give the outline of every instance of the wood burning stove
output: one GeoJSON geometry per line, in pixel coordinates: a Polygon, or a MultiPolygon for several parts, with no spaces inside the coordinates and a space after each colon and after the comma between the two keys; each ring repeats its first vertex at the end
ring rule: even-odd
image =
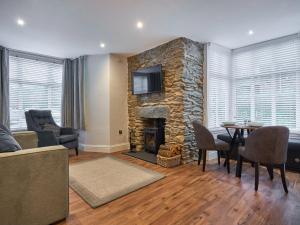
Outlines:
{"type": "Polygon", "coordinates": [[[160,119],[153,119],[153,127],[149,127],[144,129],[144,147],[145,151],[150,153],[157,154],[159,149],[159,147],[160,145],[165,143],[165,119],[158,118],[160,119]]]}

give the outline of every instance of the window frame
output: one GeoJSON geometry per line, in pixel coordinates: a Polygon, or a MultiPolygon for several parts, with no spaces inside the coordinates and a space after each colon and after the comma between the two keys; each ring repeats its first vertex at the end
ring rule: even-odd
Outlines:
{"type": "MultiPolygon", "coordinates": [[[[59,114],[60,120],[61,122],[61,118],[62,104],[61,105],[63,94],[63,83],[64,63],[64,59],[58,58],[42,55],[25,52],[21,51],[13,50],[9,50],[9,68],[11,68],[11,57],[17,57],[22,58],[28,60],[39,61],[43,63],[56,64],[57,64],[61,66],[61,78],[61,82],[58,83],[60,83],[59,88],[61,88],[61,92],[60,94],[61,98],[59,99],[60,105],[60,110],[59,114]]],[[[49,90],[50,92],[49,86],[50,84],[46,82],[44,83],[38,83],[34,81],[33,82],[27,81],[23,82],[19,82],[20,85],[25,84],[25,85],[30,83],[33,85],[45,86],[47,90],[45,93],[48,92],[47,94],[46,94],[48,98],[47,101],[49,101],[49,90]]],[[[27,128],[20,125],[20,127],[14,127],[12,124],[11,112],[12,113],[11,103],[9,107],[10,115],[10,120],[11,130],[14,131],[22,131],[27,130],[27,128]]],[[[10,88],[9,93],[9,98],[11,102],[11,100],[11,71],[9,71],[9,84],[10,88]]],[[[15,79],[14,83],[16,84],[18,83],[15,79]]],[[[23,107],[24,111],[28,110],[23,107]]],[[[36,108],[34,109],[38,109],[40,108],[36,108]]],[[[59,124],[59,121],[55,121],[58,122],[59,124]]]]}
{"type": "MultiPolygon", "coordinates": [[[[250,109],[250,120],[255,120],[257,110],[263,113],[264,109],[258,110],[257,106],[261,103],[255,98],[259,98],[259,93],[254,89],[262,87],[257,87],[258,83],[255,82],[255,78],[249,77],[242,77],[238,80],[234,75],[234,64],[233,59],[235,51],[241,51],[246,50],[264,45],[275,45],[281,41],[295,40],[296,49],[292,52],[286,54],[296,54],[297,61],[296,62],[296,70],[285,70],[285,67],[281,68],[280,65],[278,68],[275,66],[273,73],[267,73],[265,79],[264,76],[259,77],[259,79],[264,80],[262,79],[269,80],[272,84],[270,89],[272,93],[270,93],[271,101],[271,119],[272,125],[281,125],[277,124],[276,120],[280,119],[280,115],[276,111],[276,105],[284,105],[282,98],[275,98],[278,93],[277,89],[281,80],[284,79],[284,75],[289,76],[296,76],[296,84],[300,84],[300,33],[287,36],[264,42],[254,44],[249,46],[243,47],[236,49],[228,49],[228,51],[231,51],[231,69],[230,74],[228,81],[230,84],[230,91],[229,98],[230,106],[228,110],[230,120],[237,120],[237,112],[236,108],[237,100],[237,81],[244,79],[249,79],[249,92],[251,97],[248,102],[250,109]],[[273,79],[268,78],[273,75],[273,79]]],[[[295,124],[295,129],[290,128],[292,138],[300,139],[300,85],[296,85],[295,96],[296,96],[295,103],[295,122],[289,121],[285,122],[288,123],[295,124]]],[[[220,134],[221,129],[209,127],[209,94],[210,96],[209,89],[210,75],[208,70],[209,66],[208,64],[206,67],[206,100],[207,102],[205,108],[207,115],[206,124],[212,131],[217,130],[220,134]]],[[[206,58],[209,58],[209,47],[208,45],[206,52],[206,58]]],[[[288,83],[293,82],[288,80],[284,87],[288,87],[288,83]]],[[[280,51],[282,50],[274,48],[276,50],[280,51]]],[[[285,60],[289,60],[289,58],[284,58],[285,60]]],[[[207,59],[207,64],[209,63],[209,59],[207,59]]],[[[266,99],[261,97],[262,101],[266,99]]],[[[250,61],[250,64],[255,62],[250,61]]],[[[293,116],[288,117],[293,119],[293,116]]],[[[266,94],[263,91],[262,94],[266,94]]],[[[270,63],[273,64],[272,60],[270,63]]],[[[209,42],[207,45],[211,44],[209,42]]],[[[224,133],[224,130],[221,131],[224,133]]]]}

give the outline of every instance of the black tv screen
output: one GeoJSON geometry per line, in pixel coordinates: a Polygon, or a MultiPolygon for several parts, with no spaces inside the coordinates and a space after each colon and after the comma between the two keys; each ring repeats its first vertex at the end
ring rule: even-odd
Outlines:
{"type": "Polygon", "coordinates": [[[162,92],[162,83],[163,77],[162,68],[161,64],[156,66],[150,67],[140,69],[132,73],[132,88],[133,94],[145,94],[149,93],[162,92]]]}

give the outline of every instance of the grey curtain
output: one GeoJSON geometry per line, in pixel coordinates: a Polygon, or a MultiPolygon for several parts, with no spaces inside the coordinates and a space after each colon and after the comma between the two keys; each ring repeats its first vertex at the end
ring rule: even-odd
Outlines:
{"type": "Polygon", "coordinates": [[[8,49],[5,48],[0,46],[0,122],[6,126],[7,127],[9,127],[9,78],[9,54],[8,49]]]}
{"type": "Polygon", "coordinates": [[[64,62],[63,87],[62,110],[62,125],[65,127],[71,127],[75,129],[85,129],[84,112],[84,97],[85,63],[86,57],[82,56],[73,60],[69,59],[65,59],[64,62]]]}

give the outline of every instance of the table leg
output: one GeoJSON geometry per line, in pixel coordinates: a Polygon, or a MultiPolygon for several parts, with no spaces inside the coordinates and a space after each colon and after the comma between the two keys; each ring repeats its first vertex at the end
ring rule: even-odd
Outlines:
{"type": "MultiPolygon", "coordinates": [[[[232,152],[236,141],[236,139],[240,132],[239,133],[239,129],[236,129],[232,138],[230,145],[229,156],[232,152]]],[[[227,161],[225,159],[224,166],[225,168],[226,166],[227,161]]]]}

